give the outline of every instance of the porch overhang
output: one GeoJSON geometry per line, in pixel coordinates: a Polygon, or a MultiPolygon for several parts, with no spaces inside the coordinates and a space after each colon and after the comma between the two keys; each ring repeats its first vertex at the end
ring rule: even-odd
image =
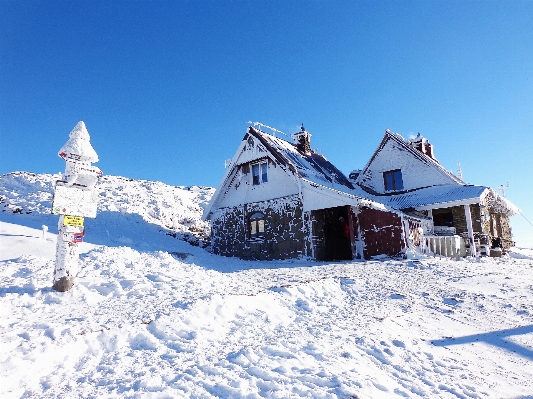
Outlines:
{"type": "Polygon", "coordinates": [[[480,197],[476,197],[472,198],[465,199],[452,201],[436,203],[419,206],[414,207],[414,209],[419,210],[430,210],[460,206],[476,204],[480,204],[480,197]]]}

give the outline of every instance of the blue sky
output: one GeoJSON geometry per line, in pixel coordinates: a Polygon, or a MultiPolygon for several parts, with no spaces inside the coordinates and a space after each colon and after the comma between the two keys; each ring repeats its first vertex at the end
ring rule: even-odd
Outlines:
{"type": "MultiPolygon", "coordinates": [[[[162,181],[169,184],[217,186],[224,171],[224,160],[232,157],[250,121],[259,121],[291,134],[303,123],[312,134],[312,144],[346,174],[365,165],[388,128],[406,137],[419,132],[435,145],[435,155],[445,167],[455,172],[460,161],[466,182],[495,187],[510,182],[506,194],[533,223],[533,1],[195,1],[5,1],[0,1],[0,173],[22,170],[40,173],[62,172],[65,164],[56,154],[77,122],[83,119],[91,135],[91,142],[101,158],[97,165],[107,174],[162,181]]],[[[511,220],[519,243],[533,244],[533,228],[520,214],[511,220]]]]}

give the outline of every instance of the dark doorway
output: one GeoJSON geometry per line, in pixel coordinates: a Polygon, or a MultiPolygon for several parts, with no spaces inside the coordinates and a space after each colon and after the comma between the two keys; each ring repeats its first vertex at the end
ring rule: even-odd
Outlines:
{"type": "Polygon", "coordinates": [[[451,208],[445,208],[441,209],[434,209],[432,213],[433,213],[433,218],[434,224],[435,226],[439,226],[454,227],[453,216],[453,214],[451,208]]]}
{"type": "Polygon", "coordinates": [[[350,232],[350,224],[348,214],[349,206],[341,206],[337,207],[312,211],[311,216],[313,227],[313,237],[314,255],[317,260],[325,261],[338,260],[352,260],[352,256],[350,232]]]}

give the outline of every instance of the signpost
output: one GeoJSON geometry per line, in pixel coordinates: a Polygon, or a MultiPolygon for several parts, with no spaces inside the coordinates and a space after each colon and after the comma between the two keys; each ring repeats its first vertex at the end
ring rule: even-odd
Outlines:
{"type": "Polygon", "coordinates": [[[102,173],[99,168],[90,164],[98,161],[98,156],[90,144],[90,137],[83,121],[79,121],[69,135],[69,140],[59,151],[58,155],[66,161],[66,166],[63,180],[56,182],[52,209],[52,213],[60,215],[58,226],[58,236],[56,248],[56,259],[53,280],[53,289],[60,292],[66,292],[73,286],[78,270],[79,243],[81,243],[85,234],[84,218],[96,218],[98,194],[94,188],[98,178],[102,173]]]}

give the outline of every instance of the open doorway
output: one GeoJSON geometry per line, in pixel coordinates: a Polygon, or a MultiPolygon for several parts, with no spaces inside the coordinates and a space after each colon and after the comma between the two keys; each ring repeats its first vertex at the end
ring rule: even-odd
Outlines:
{"type": "Polygon", "coordinates": [[[451,208],[444,208],[440,209],[435,209],[432,211],[434,226],[454,227],[454,224],[453,213],[451,208]]]}
{"type": "Polygon", "coordinates": [[[320,261],[343,260],[352,260],[352,255],[348,211],[350,206],[341,206],[311,211],[312,228],[314,252],[314,258],[320,261]]]}

